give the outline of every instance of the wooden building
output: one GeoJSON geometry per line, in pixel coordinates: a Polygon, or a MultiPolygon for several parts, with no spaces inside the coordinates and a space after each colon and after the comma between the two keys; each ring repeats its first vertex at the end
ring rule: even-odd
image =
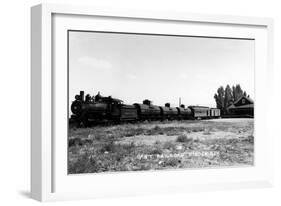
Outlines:
{"type": "Polygon", "coordinates": [[[254,101],[249,97],[243,96],[241,97],[231,105],[227,108],[228,113],[231,115],[247,117],[254,117],[254,101]]]}

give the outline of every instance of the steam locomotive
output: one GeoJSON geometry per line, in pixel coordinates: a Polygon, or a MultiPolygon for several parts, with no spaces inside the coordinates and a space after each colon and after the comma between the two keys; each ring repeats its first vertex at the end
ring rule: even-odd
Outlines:
{"type": "Polygon", "coordinates": [[[80,91],[80,94],[75,96],[75,100],[71,103],[71,112],[72,110],[71,120],[79,124],[83,124],[84,126],[88,126],[92,122],[113,122],[118,123],[126,121],[126,122],[131,121],[129,122],[148,120],[177,120],[196,119],[220,118],[220,111],[219,109],[200,106],[192,106],[186,107],[182,104],[178,107],[171,107],[169,103],[167,103],[163,106],[153,105],[151,101],[147,99],[140,103],[136,103],[132,105],[124,104],[122,100],[114,98],[110,96],[106,97],[101,96],[99,92],[96,96],[84,95],[84,91],[80,91]]]}

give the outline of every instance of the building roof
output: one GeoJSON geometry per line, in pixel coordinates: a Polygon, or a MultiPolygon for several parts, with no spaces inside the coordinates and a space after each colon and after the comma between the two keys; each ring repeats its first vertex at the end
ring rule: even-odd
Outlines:
{"type": "Polygon", "coordinates": [[[231,109],[236,107],[234,106],[236,105],[232,104],[226,109],[231,109]]]}
{"type": "Polygon", "coordinates": [[[252,104],[255,102],[249,97],[242,95],[244,96],[242,96],[233,103],[235,105],[242,99],[244,98],[250,102],[252,104]]]}
{"type": "Polygon", "coordinates": [[[245,108],[243,109],[250,108],[254,108],[254,104],[248,104],[246,105],[236,106],[232,105],[227,108],[230,109],[242,109],[245,108]]]}
{"type": "Polygon", "coordinates": [[[231,109],[238,108],[236,109],[243,108],[254,108],[254,102],[250,97],[242,96],[240,98],[236,100],[233,104],[232,104],[226,109],[231,109]],[[248,100],[244,103],[242,102],[241,104],[241,100],[244,99],[248,100]]]}

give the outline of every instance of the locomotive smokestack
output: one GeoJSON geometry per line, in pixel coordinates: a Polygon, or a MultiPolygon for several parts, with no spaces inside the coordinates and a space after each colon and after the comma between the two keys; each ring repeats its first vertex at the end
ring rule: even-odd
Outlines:
{"type": "Polygon", "coordinates": [[[80,91],[80,95],[81,101],[84,101],[84,91],[80,91]]]}
{"type": "Polygon", "coordinates": [[[170,107],[170,103],[166,103],[165,106],[166,107],[170,107]]]}
{"type": "Polygon", "coordinates": [[[179,97],[179,106],[181,106],[181,97],[179,97]]]}
{"type": "Polygon", "coordinates": [[[143,104],[150,106],[152,102],[150,100],[146,99],[144,101],[143,99],[143,104]]]}

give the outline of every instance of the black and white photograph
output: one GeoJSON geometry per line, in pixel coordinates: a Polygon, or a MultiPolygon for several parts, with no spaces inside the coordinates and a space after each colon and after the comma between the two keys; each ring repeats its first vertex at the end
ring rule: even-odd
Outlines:
{"type": "Polygon", "coordinates": [[[254,117],[255,83],[255,43],[254,39],[153,34],[105,32],[68,30],[68,118],[68,174],[96,173],[185,169],[199,169],[241,167],[254,166],[254,117]]]}

